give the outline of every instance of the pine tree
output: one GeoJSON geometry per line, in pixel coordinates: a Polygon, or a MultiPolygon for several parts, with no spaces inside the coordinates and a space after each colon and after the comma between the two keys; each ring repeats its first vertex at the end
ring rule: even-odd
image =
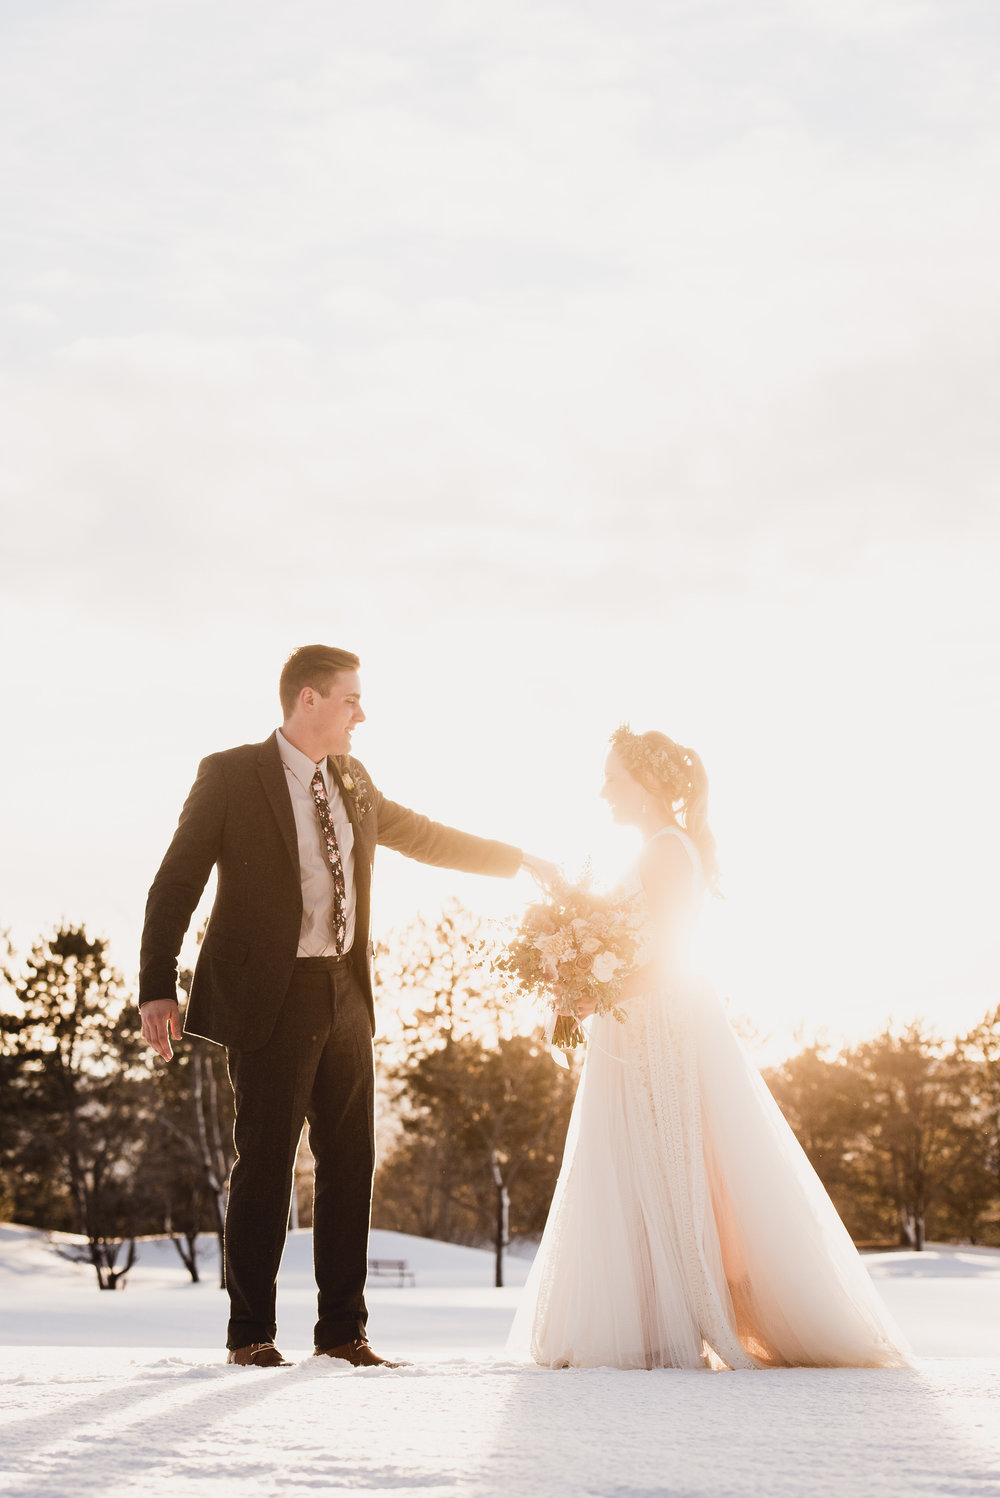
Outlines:
{"type": "Polygon", "coordinates": [[[41,1225],[65,1228],[86,1236],[85,1258],[92,1264],[102,1290],[121,1286],[135,1256],[135,1236],[141,1228],[142,1198],[135,1188],[135,1172],[143,1147],[143,1128],[148,1112],[149,1073],[135,1011],[122,980],[108,963],[105,940],[88,938],[84,927],[64,926],[36,944],[20,975],[10,974],[13,1004],[2,1015],[5,1084],[12,1106],[14,1140],[6,1146],[14,1164],[14,1207],[19,1216],[31,1220],[47,1214],[41,1225]],[[123,1246],[126,1250],[124,1265],[117,1263],[123,1246]]]}

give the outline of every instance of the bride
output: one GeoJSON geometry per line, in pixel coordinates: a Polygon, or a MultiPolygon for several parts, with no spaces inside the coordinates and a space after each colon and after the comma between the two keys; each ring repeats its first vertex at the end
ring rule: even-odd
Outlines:
{"type": "Polygon", "coordinates": [[[689,967],[690,935],[705,891],[717,882],[715,843],[707,822],[707,780],[699,756],[656,731],[635,735],[623,726],[612,738],[602,793],[616,820],[643,834],[642,856],[615,895],[638,905],[643,945],[621,995],[626,1022],[597,1013],[590,1020],[587,1053],[550,1214],[511,1336],[511,1348],[546,1366],[643,1368],[906,1367],[911,1362],[832,1203],[726,1018],[720,1001],[689,967]]]}

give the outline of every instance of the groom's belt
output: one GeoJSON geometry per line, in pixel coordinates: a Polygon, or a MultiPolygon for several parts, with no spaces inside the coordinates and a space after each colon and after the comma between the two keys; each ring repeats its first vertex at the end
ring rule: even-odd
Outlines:
{"type": "Polygon", "coordinates": [[[350,966],[351,956],[349,952],[342,955],[336,955],[305,957],[296,957],[294,961],[295,972],[337,972],[350,966]]]}

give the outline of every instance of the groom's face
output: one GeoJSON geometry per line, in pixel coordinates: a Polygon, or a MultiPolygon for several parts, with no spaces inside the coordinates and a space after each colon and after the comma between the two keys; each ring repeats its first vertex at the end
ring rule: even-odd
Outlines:
{"type": "Polygon", "coordinates": [[[325,698],[315,691],[313,698],[313,725],[326,754],[343,755],[351,752],[351,735],[354,727],[366,719],[361,706],[361,685],[357,671],[343,671],[335,677],[325,698]]]}

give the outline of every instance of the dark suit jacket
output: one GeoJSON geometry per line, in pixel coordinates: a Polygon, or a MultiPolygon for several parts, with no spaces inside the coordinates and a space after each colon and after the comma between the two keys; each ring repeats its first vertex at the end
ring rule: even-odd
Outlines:
{"type": "MultiPolygon", "coordinates": [[[[184,1029],[229,1047],[252,1050],[267,1042],[293,972],[303,911],[294,815],[275,735],[267,740],[213,754],[204,759],[148,896],[141,951],[139,1003],[176,996],[177,960],[184,935],[214,865],[218,868],[218,891],[196,967],[184,1029]]],[[[463,871],[511,877],[520,865],[522,851],[509,845],[479,838],[434,822],[381,796],[358,760],[328,761],[342,791],[355,834],[356,929],[351,955],[374,1023],[370,961],[370,920],[372,869],[376,844],[384,845],[422,862],[463,871]]]]}

